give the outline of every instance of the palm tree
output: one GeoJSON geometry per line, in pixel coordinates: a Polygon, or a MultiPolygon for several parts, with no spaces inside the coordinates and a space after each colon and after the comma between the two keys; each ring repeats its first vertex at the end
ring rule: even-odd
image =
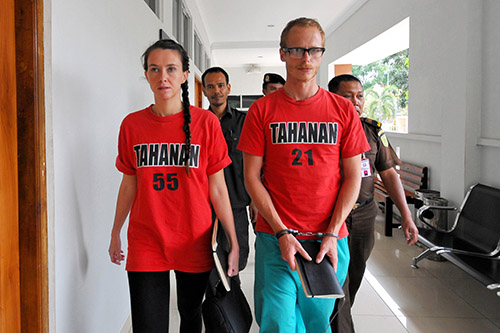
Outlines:
{"type": "Polygon", "coordinates": [[[395,119],[398,110],[396,93],[398,91],[396,87],[392,85],[388,85],[390,86],[380,87],[381,86],[368,88],[365,92],[365,96],[366,104],[364,111],[368,117],[382,122],[395,119]],[[381,92],[376,91],[381,89],[379,88],[383,88],[381,92]]]}

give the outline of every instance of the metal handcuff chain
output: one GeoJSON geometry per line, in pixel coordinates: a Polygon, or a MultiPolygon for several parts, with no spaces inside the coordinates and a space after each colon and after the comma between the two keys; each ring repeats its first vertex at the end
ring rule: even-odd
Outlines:
{"type": "Polygon", "coordinates": [[[331,237],[339,238],[339,235],[335,233],[325,233],[317,232],[319,233],[307,232],[299,232],[298,230],[292,229],[284,229],[279,231],[275,233],[275,235],[278,240],[281,237],[286,234],[290,234],[295,237],[299,236],[314,237],[323,238],[328,236],[331,237]]]}

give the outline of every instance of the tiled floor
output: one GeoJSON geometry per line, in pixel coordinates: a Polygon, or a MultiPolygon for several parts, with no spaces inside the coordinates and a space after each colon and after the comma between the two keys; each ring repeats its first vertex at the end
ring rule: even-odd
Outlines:
{"type": "Polygon", "coordinates": [[[419,263],[420,269],[410,268],[411,258],[423,251],[418,246],[406,246],[401,230],[394,230],[394,237],[383,237],[383,217],[379,216],[376,226],[376,245],[368,263],[368,270],[353,309],[354,321],[358,332],[423,332],[427,333],[434,332],[500,332],[500,298],[493,292],[488,290],[478,282],[449,262],[425,260],[419,263]]]}
{"type": "MultiPolygon", "coordinates": [[[[453,265],[447,262],[424,260],[419,264],[420,269],[410,268],[411,259],[423,250],[415,246],[406,246],[401,230],[394,230],[394,237],[383,237],[383,217],[378,216],[376,226],[376,245],[368,263],[368,269],[352,311],[357,333],[392,333],[407,332],[416,333],[477,332],[500,333],[500,298],[453,265]]],[[[251,306],[253,307],[253,252],[251,252],[248,266],[241,274],[243,289],[251,306]]],[[[171,300],[172,304],[171,332],[176,332],[178,328],[178,316],[175,303],[175,292],[171,300]]],[[[258,326],[254,323],[251,332],[258,332],[258,326]]]]}

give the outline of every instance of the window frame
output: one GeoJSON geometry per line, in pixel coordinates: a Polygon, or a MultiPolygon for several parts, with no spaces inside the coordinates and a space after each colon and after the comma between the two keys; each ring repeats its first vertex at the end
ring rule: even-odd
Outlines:
{"type": "Polygon", "coordinates": [[[162,7],[163,1],[161,0],[144,0],[144,1],[146,4],[159,19],[162,20],[162,7]]]}

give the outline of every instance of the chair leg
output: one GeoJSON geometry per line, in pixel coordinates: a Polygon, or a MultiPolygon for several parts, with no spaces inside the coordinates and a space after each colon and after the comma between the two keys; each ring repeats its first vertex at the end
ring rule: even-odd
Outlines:
{"type": "Polygon", "coordinates": [[[442,248],[438,247],[431,247],[433,248],[428,248],[421,253],[421,254],[416,257],[412,258],[412,263],[411,267],[415,269],[417,269],[419,268],[417,264],[422,260],[426,258],[440,249],[442,248]]]}
{"type": "Polygon", "coordinates": [[[393,204],[392,200],[388,197],[386,197],[385,204],[385,236],[390,237],[392,237],[393,221],[393,204]]]}

